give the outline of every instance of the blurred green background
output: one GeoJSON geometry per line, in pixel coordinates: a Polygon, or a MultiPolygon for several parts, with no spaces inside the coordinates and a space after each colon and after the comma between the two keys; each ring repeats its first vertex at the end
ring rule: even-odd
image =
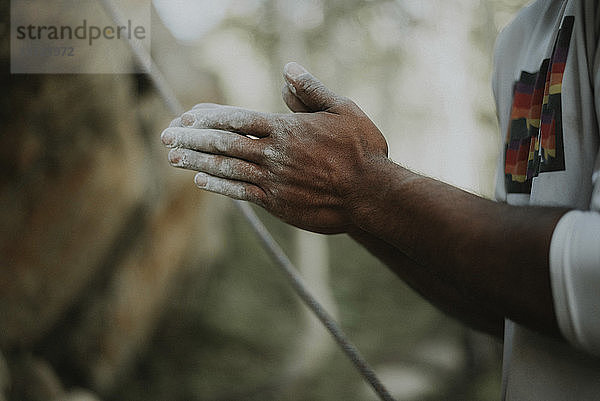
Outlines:
{"type": "MultiPolygon", "coordinates": [[[[171,170],[158,137],[172,117],[144,75],[59,75],[17,76],[8,74],[8,1],[2,0],[2,136],[0,204],[6,226],[1,233],[3,275],[0,287],[0,400],[369,400],[377,399],[346,358],[300,302],[227,198],[196,191],[190,172],[171,170]]],[[[223,0],[219,1],[153,0],[152,55],[186,108],[201,102],[223,103],[265,111],[285,112],[280,95],[282,65],[297,60],[338,93],[353,99],[373,120],[389,141],[391,158],[407,167],[491,198],[501,135],[497,129],[490,82],[493,46],[496,35],[525,2],[516,0],[391,1],[387,0],[223,0]]],[[[257,210],[309,283],[398,400],[495,400],[500,398],[501,343],[449,319],[417,295],[382,264],[346,236],[322,236],[298,231],[257,210]]],[[[147,1],[135,0],[129,7],[148,7],[147,1]]]]}

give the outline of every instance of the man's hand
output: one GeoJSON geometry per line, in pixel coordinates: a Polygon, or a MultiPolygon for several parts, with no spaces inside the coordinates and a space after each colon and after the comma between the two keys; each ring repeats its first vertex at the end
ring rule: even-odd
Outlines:
{"type": "Polygon", "coordinates": [[[303,229],[323,233],[346,232],[351,225],[352,208],[357,205],[363,189],[369,184],[368,173],[381,163],[387,161],[387,143],[378,129],[356,104],[346,98],[336,95],[298,64],[290,63],[284,68],[284,99],[292,111],[303,111],[292,114],[272,114],[213,104],[200,104],[173,121],[162,135],[163,144],[173,148],[168,155],[171,165],[197,171],[195,182],[198,187],[234,198],[254,202],[285,221],[303,229]]]}
{"type": "Polygon", "coordinates": [[[411,172],[387,159],[387,145],[379,130],[354,103],[333,93],[296,63],[290,63],[285,67],[283,97],[294,114],[268,114],[227,106],[200,104],[174,121],[163,133],[162,141],[173,149],[168,156],[173,165],[197,171],[196,183],[199,187],[235,198],[255,202],[285,221],[301,228],[322,233],[347,232],[387,264],[410,285],[442,309],[477,327],[499,334],[504,316],[530,328],[554,335],[559,333],[554,313],[549,272],[549,247],[555,225],[567,209],[538,207],[515,207],[486,200],[448,185],[411,172]]]}

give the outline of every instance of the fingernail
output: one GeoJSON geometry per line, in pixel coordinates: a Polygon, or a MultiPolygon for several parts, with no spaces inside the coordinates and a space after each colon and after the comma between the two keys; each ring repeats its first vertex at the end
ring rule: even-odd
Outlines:
{"type": "Polygon", "coordinates": [[[180,166],[182,162],[182,155],[176,150],[171,150],[168,155],[168,159],[171,164],[175,166],[180,166]]]}
{"type": "Polygon", "coordinates": [[[182,115],[181,120],[181,124],[184,126],[192,126],[196,121],[195,115],[190,113],[186,113],[182,115]]]}
{"type": "Polygon", "coordinates": [[[287,64],[286,64],[284,68],[284,71],[285,75],[291,78],[296,78],[301,75],[307,73],[306,69],[299,64],[295,62],[291,62],[287,64]]]}
{"type": "Polygon", "coordinates": [[[163,144],[167,146],[171,146],[173,145],[175,140],[175,136],[173,132],[171,130],[167,129],[162,132],[161,136],[161,140],[163,144]]]}
{"type": "Polygon", "coordinates": [[[207,185],[208,179],[208,178],[205,174],[199,173],[197,174],[196,174],[194,179],[195,183],[198,187],[203,188],[207,185]]]}

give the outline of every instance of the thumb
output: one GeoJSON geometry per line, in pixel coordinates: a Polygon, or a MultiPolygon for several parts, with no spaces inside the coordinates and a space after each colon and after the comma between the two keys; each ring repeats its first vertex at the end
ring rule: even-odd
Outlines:
{"type": "Polygon", "coordinates": [[[282,97],[285,103],[289,109],[293,112],[314,112],[314,110],[308,109],[306,105],[300,101],[300,99],[294,94],[290,88],[290,84],[286,82],[282,87],[282,97]]]}
{"type": "Polygon", "coordinates": [[[299,64],[295,62],[290,62],[284,66],[284,78],[289,89],[306,107],[309,111],[324,111],[339,104],[342,100],[342,98],[329,89],[299,64]]]}

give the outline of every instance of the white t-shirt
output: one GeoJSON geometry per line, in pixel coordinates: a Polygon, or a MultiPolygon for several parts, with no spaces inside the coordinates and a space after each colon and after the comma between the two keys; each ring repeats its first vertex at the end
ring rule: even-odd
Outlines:
{"type": "MultiPolygon", "coordinates": [[[[575,209],[561,218],[553,234],[550,252],[550,276],[557,319],[561,330],[568,343],[547,338],[510,321],[506,321],[503,379],[503,400],[600,400],[600,177],[599,131],[600,101],[600,0],[539,0],[522,10],[516,18],[498,37],[495,54],[493,85],[501,133],[506,135],[498,168],[496,199],[515,205],[561,206],[575,209]]],[[[509,252],[511,244],[503,244],[509,252]]]]}

